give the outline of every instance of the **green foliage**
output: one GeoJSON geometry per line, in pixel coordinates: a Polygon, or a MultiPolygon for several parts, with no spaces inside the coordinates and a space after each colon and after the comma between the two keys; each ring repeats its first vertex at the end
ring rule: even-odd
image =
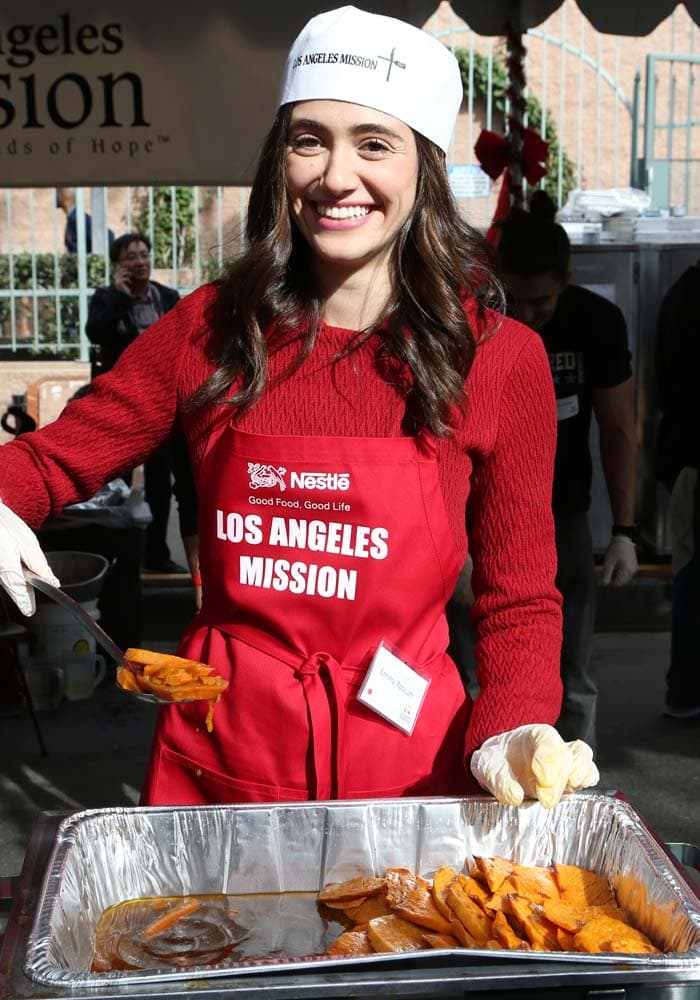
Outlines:
{"type": "MultiPolygon", "coordinates": [[[[38,253],[33,258],[30,252],[20,252],[12,255],[0,254],[0,290],[9,290],[11,286],[10,277],[12,272],[14,289],[26,289],[30,291],[34,288],[52,289],[57,287],[67,289],[78,288],[78,256],[73,253],[64,253],[57,255],[50,253],[38,253]],[[33,275],[33,259],[36,272],[36,281],[33,275]]],[[[107,283],[103,256],[92,254],[87,257],[88,285],[94,287],[107,283]]]]}
{"type": "MultiPolygon", "coordinates": [[[[15,325],[18,347],[34,357],[57,357],[74,358],[79,348],[78,259],[76,254],[39,253],[33,256],[27,251],[12,255],[0,254],[0,292],[10,290],[11,286],[17,291],[26,290],[27,295],[14,296],[15,325]],[[61,347],[57,345],[59,316],[61,332],[61,347]],[[66,290],[69,294],[52,295],[54,289],[66,290]],[[47,294],[41,294],[41,290],[47,290],[47,294]]],[[[88,284],[91,288],[108,283],[104,259],[101,255],[89,255],[87,259],[88,284]]],[[[8,343],[11,338],[12,299],[0,295],[0,342],[8,343]]]]}
{"type": "Polygon", "coordinates": [[[201,262],[201,279],[203,283],[214,281],[222,277],[229,263],[229,259],[225,257],[220,265],[218,259],[206,259],[201,262]]]}
{"type": "MultiPolygon", "coordinates": [[[[191,187],[156,186],[152,190],[152,199],[153,263],[156,268],[181,268],[191,264],[195,246],[194,231],[194,193],[191,187]]],[[[145,194],[141,209],[136,218],[136,228],[146,234],[150,234],[151,224],[148,196],[145,194]]]]}
{"type": "MultiPolygon", "coordinates": [[[[548,110],[544,113],[545,137],[549,144],[547,170],[544,180],[544,188],[556,204],[558,200],[558,177],[560,149],[562,162],[562,179],[561,204],[565,202],[569,193],[576,185],[574,164],[560,146],[554,121],[548,110]]],[[[505,115],[506,105],[507,73],[504,66],[493,58],[491,65],[492,108],[500,115],[505,115]]],[[[488,57],[474,51],[473,56],[473,84],[475,96],[486,100],[489,86],[488,57]]],[[[536,97],[530,95],[527,99],[527,118],[529,127],[541,134],[543,123],[543,110],[540,103],[536,97]]],[[[465,94],[469,94],[469,71],[470,51],[463,49],[455,49],[455,55],[459,63],[465,94]]]]}

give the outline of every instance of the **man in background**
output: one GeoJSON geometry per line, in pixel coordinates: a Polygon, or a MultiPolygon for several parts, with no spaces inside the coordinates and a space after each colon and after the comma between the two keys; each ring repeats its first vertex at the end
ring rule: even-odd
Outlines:
{"type": "MultiPolygon", "coordinates": [[[[76,253],[78,248],[76,208],[75,207],[75,192],[73,188],[59,186],[56,190],[56,206],[64,211],[66,215],[66,222],[64,232],[64,246],[66,251],[70,253],[76,253]]],[[[90,214],[85,212],[86,253],[92,253],[92,220],[90,214]]],[[[114,232],[108,228],[108,243],[110,247],[115,239],[114,232]]]]}
{"type": "MultiPolygon", "coordinates": [[[[93,371],[93,376],[111,370],[125,349],[145,330],[176,305],[179,299],[177,290],[151,280],[151,243],[143,233],[131,232],[118,237],[110,247],[110,259],[113,270],[113,280],[109,286],[96,289],[90,301],[86,326],[86,334],[91,343],[99,347],[99,359],[93,371]]],[[[144,462],[144,478],[145,498],[151,509],[153,520],[146,530],[144,566],[146,571],[160,573],[185,573],[186,569],[172,560],[167,542],[167,533],[172,492],[173,442],[168,442],[144,462]]]]}
{"type": "Polygon", "coordinates": [[[591,662],[596,600],[593,546],[589,519],[592,479],[592,459],[589,446],[591,416],[597,420],[601,463],[610,504],[612,532],[603,559],[602,584],[627,584],[637,572],[635,509],[636,461],[637,453],[632,372],[626,325],[620,308],[586,288],[570,284],[570,244],[565,230],[555,222],[556,207],[543,190],[535,192],[528,212],[514,213],[502,226],[498,249],[508,300],[508,313],[539,333],[550,360],[557,406],[557,442],[554,473],[553,498],[558,566],[556,584],[563,597],[563,641],[560,668],[565,693],[557,728],[565,740],[581,739],[596,748],[595,722],[598,688],[591,662]]]}
{"type": "MultiPolygon", "coordinates": [[[[637,571],[635,510],[636,450],[633,384],[626,325],[620,308],[588,289],[570,284],[570,244],[565,230],[555,222],[556,208],[544,191],[537,191],[531,200],[530,211],[515,211],[500,227],[498,253],[509,313],[540,334],[550,362],[557,406],[557,440],[552,496],[558,564],[556,585],[563,598],[563,631],[561,671],[564,693],[557,729],[566,741],[581,739],[595,749],[598,686],[591,661],[597,599],[593,545],[589,515],[592,481],[592,458],[589,445],[591,418],[595,416],[599,433],[600,456],[610,504],[612,526],[603,561],[602,584],[623,585],[631,580],[637,571]]],[[[450,633],[450,651],[471,694],[478,690],[472,656],[473,638],[467,627],[463,605],[471,605],[470,566],[466,564],[447,610],[450,633]]]]}

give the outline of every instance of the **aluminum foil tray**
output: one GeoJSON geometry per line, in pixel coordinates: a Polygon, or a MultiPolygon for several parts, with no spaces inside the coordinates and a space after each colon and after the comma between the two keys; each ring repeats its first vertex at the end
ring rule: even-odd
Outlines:
{"type": "MultiPolygon", "coordinates": [[[[621,906],[665,954],[624,957],[625,964],[678,968],[700,975],[700,901],[630,804],[605,794],[576,793],[548,812],[534,802],[519,808],[504,806],[489,798],[368,800],[347,802],[164,808],[118,808],[79,812],[63,821],[59,828],[42,887],[24,961],[25,974],[35,982],[74,988],[226,976],[294,969],[346,968],[354,963],[409,962],[438,956],[436,951],[332,959],[320,955],[341,929],[336,923],[322,932],[281,912],[277,957],[185,970],[92,973],[90,967],[96,925],[105,908],[131,898],[211,893],[243,894],[317,892],[325,883],[363,874],[382,875],[387,867],[402,866],[429,877],[443,864],[460,869],[475,855],[501,855],[528,865],[546,865],[554,861],[586,867],[610,876],[621,906]]],[[[439,953],[442,958],[457,956],[462,964],[496,955],[506,963],[527,959],[620,965],[621,956],[457,950],[439,953]]],[[[293,897],[280,897],[283,909],[293,897]]]]}

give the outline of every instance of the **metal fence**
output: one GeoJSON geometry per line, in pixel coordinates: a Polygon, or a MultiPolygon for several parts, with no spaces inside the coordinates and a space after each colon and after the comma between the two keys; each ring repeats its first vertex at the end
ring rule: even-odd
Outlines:
{"type": "Polygon", "coordinates": [[[0,358],[24,357],[45,358],[60,356],[87,361],[90,349],[84,333],[88,302],[94,288],[110,281],[109,234],[138,231],[148,235],[153,248],[154,277],[185,294],[221,272],[225,260],[240,250],[248,193],[247,188],[149,187],[125,188],[60,189],[74,197],[77,245],[72,248],[66,238],[67,214],[57,206],[57,189],[5,189],[3,222],[0,226],[0,358]]]}
{"type": "Polygon", "coordinates": [[[672,214],[698,214],[700,210],[699,166],[700,162],[697,138],[700,125],[700,115],[695,87],[695,72],[700,63],[700,56],[669,53],[647,55],[644,119],[644,151],[635,176],[636,183],[649,191],[652,201],[652,208],[669,209],[672,214]]]}
{"type": "MultiPolygon", "coordinates": [[[[698,32],[682,7],[643,40],[596,34],[573,1],[569,0],[544,23],[526,34],[528,123],[550,143],[549,171],[542,183],[561,206],[571,188],[617,187],[656,179],[657,189],[666,168],[669,203],[692,207],[697,159],[694,67],[700,56],[694,54],[698,32]],[[639,113],[643,68],[647,67],[646,117],[639,113]]],[[[76,189],[77,249],[67,250],[64,241],[65,213],[57,206],[55,189],[0,190],[0,358],[63,356],[87,360],[89,349],[84,332],[89,297],[94,287],[109,281],[108,232],[145,231],[154,245],[154,277],[185,293],[219,272],[226,258],[241,249],[248,189],[221,187],[146,187],[76,189]],[[85,230],[85,211],[91,215],[92,233],[85,230]]],[[[473,149],[482,127],[502,133],[508,109],[504,40],[477,36],[444,1],[424,27],[454,51],[461,63],[466,99],[449,155],[450,166],[478,172],[473,149]]],[[[475,225],[486,228],[493,214],[499,186],[482,177],[473,191],[457,193],[464,211],[475,225]]]]}

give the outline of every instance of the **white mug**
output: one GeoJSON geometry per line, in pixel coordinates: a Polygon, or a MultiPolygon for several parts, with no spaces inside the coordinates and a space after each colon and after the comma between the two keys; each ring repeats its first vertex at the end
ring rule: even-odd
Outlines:
{"type": "Polygon", "coordinates": [[[63,660],[64,692],[65,697],[71,701],[83,700],[91,697],[97,687],[105,677],[106,671],[106,663],[104,657],[99,654],[90,654],[86,655],[77,655],[63,660]]]}

